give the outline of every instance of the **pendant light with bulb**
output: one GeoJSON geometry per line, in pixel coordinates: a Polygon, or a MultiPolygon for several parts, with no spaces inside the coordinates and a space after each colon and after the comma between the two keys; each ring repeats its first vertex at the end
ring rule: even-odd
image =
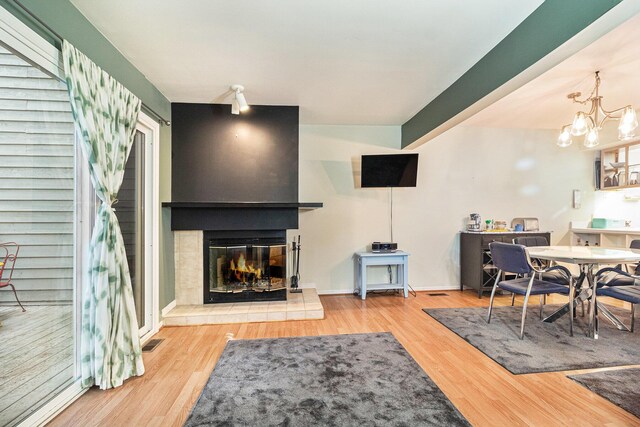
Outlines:
{"type": "Polygon", "coordinates": [[[599,144],[599,132],[606,121],[612,119],[619,119],[618,132],[618,139],[625,141],[635,137],[638,126],[638,121],[635,109],[630,105],[612,110],[605,110],[601,103],[603,98],[599,93],[600,80],[599,71],[595,71],[595,84],[590,96],[583,100],[579,99],[583,95],[579,92],[570,93],[566,96],[574,102],[585,105],[590,103],[591,107],[589,112],[579,111],[575,114],[572,124],[563,126],[557,141],[557,145],[561,147],[568,147],[572,142],[572,137],[584,136],[584,146],[588,148],[593,148],[599,144]]]}

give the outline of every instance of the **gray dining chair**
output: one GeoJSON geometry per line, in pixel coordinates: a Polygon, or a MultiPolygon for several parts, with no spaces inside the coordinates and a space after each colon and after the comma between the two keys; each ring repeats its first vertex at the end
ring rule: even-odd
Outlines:
{"type": "MultiPolygon", "coordinates": [[[[573,295],[573,280],[569,271],[564,266],[554,266],[539,270],[533,266],[524,246],[522,245],[497,242],[491,242],[489,246],[494,265],[499,269],[499,271],[492,290],[487,319],[487,323],[490,323],[494,299],[497,288],[520,295],[524,296],[520,333],[520,339],[524,339],[524,331],[528,300],[531,295],[559,294],[568,295],[573,295]],[[569,286],[551,282],[537,278],[538,273],[546,272],[565,269],[569,277],[569,286]],[[501,280],[503,271],[520,276],[510,280],[501,280]]],[[[570,320],[570,335],[573,336],[573,316],[568,316],[570,320]]],[[[570,312],[573,313],[573,298],[569,298],[570,312]]]]}
{"type": "MultiPolygon", "coordinates": [[[[633,264],[625,265],[625,269],[629,272],[628,266],[632,266],[632,273],[635,275],[640,275],[640,263],[635,263],[637,264],[633,264]]],[[[640,249],[640,239],[635,239],[630,242],[630,249],[640,249]]]]}
{"type": "MultiPolygon", "coordinates": [[[[568,269],[556,269],[549,271],[539,273],[539,279],[568,286],[571,279],[571,275],[568,269]]],[[[513,243],[529,247],[550,246],[545,236],[520,236],[513,239],[513,243]]],[[[543,270],[551,265],[550,263],[536,259],[532,259],[532,265],[539,269],[543,270]]],[[[540,295],[540,315],[542,318],[543,312],[543,307],[546,303],[546,295],[540,295]]],[[[516,294],[512,294],[512,306],[514,305],[516,294]]],[[[583,307],[583,316],[584,314],[584,305],[583,307]]]]}
{"type": "Polygon", "coordinates": [[[631,274],[618,268],[607,267],[599,270],[596,274],[597,287],[596,292],[596,296],[608,296],[631,304],[631,318],[630,327],[625,327],[629,332],[634,332],[635,314],[635,306],[640,303],[640,275],[635,274],[631,274]]]}

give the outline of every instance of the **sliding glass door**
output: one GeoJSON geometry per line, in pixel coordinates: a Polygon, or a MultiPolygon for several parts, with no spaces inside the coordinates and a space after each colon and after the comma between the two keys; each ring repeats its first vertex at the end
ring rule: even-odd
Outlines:
{"type": "Polygon", "coordinates": [[[151,331],[153,327],[153,291],[151,274],[152,255],[150,243],[152,239],[150,225],[152,221],[148,214],[152,212],[150,184],[152,180],[152,151],[153,131],[140,122],[137,127],[134,143],[125,167],[125,172],[116,207],[116,212],[122,232],[130,271],[136,311],[141,337],[151,331]]]}
{"type": "Polygon", "coordinates": [[[78,174],[73,120],[65,83],[47,74],[12,51],[10,46],[0,46],[0,264],[1,284],[9,281],[10,285],[0,285],[0,407],[0,425],[16,425],[75,382],[77,378],[77,304],[76,255],[80,236],[76,228],[77,208],[82,203],[78,191],[78,174]]]}
{"type": "MultiPolygon", "coordinates": [[[[60,52],[0,6],[0,273],[0,408],[0,426],[12,426],[24,422],[30,425],[41,425],[84,391],[79,380],[79,346],[82,294],[89,282],[88,247],[97,209],[96,198],[90,181],[87,163],[77,142],[66,85],[62,76],[60,52]],[[4,284],[10,278],[15,290],[4,284]]],[[[157,279],[158,239],[158,191],[159,125],[141,112],[135,143],[126,167],[125,178],[115,209],[121,224],[128,256],[140,332],[146,338],[154,332],[158,322],[157,279]]]]}

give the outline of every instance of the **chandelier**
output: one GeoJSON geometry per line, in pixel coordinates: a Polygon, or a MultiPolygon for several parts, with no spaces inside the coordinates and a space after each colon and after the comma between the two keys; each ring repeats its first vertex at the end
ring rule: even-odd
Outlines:
{"type": "Polygon", "coordinates": [[[590,108],[589,112],[579,111],[575,114],[572,124],[563,126],[560,134],[558,138],[557,145],[561,147],[567,147],[572,144],[572,137],[584,136],[584,147],[591,148],[599,145],[599,137],[598,133],[606,121],[612,119],[619,119],[618,132],[618,139],[624,141],[632,139],[636,134],[636,130],[638,127],[638,122],[635,109],[630,105],[620,108],[612,110],[605,110],[602,105],[602,96],[599,95],[599,90],[600,82],[599,71],[595,71],[595,85],[589,97],[583,100],[579,99],[582,95],[581,91],[568,94],[567,97],[575,103],[586,105],[590,104],[590,108]]]}

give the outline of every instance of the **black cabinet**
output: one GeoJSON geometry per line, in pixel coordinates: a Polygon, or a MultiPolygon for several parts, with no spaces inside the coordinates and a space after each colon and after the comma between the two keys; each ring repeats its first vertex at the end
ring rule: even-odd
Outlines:
{"type": "Polygon", "coordinates": [[[550,242],[550,232],[538,232],[498,233],[476,233],[462,232],[460,238],[460,266],[461,270],[460,281],[460,287],[461,291],[465,287],[477,290],[479,299],[482,297],[482,292],[491,290],[497,276],[498,270],[492,263],[491,254],[489,250],[489,243],[494,242],[501,242],[512,243],[515,237],[534,236],[541,236],[546,238],[550,242]]]}

